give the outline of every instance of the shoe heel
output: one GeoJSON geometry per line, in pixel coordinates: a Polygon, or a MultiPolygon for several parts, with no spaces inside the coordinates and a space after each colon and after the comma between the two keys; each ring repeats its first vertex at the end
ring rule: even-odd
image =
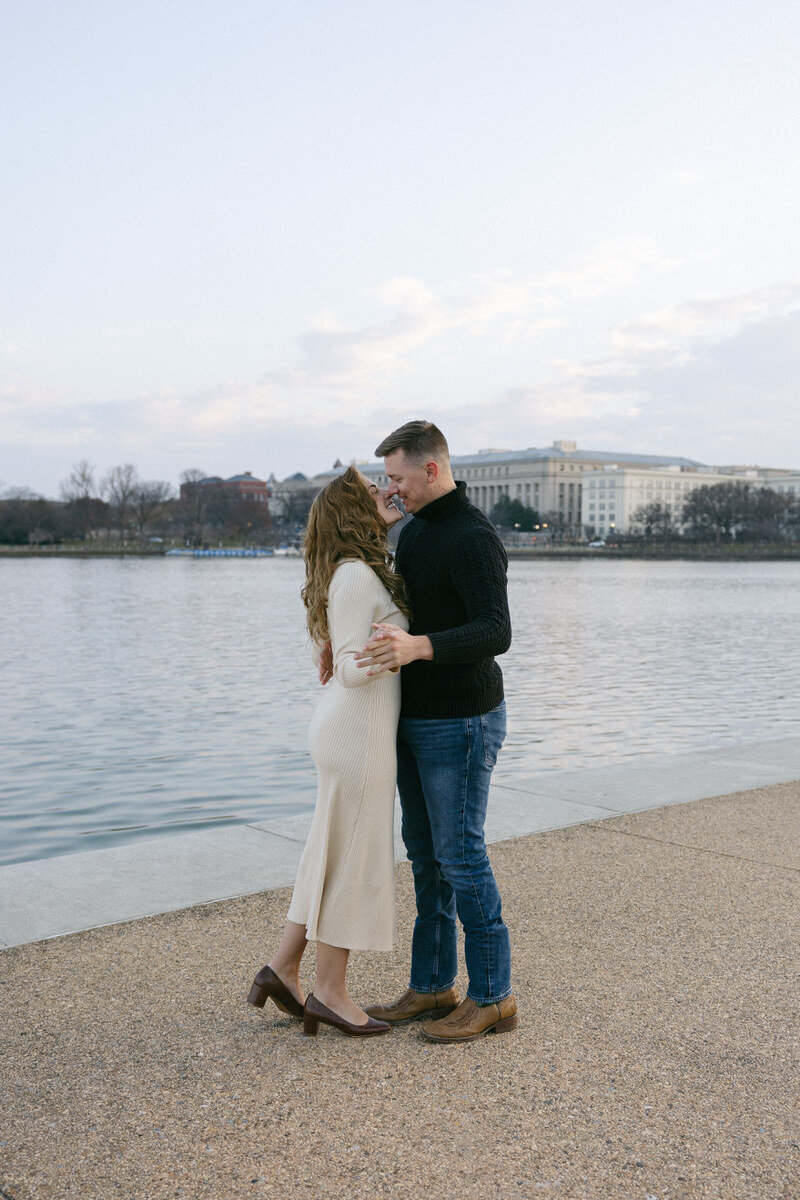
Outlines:
{"type": "Polygon", "coordinates": [[[313,1016],[305,1012],[303,1020],[303,1031],[305,1036],[317,1036],[319,1020],[313,1016]]]}
{"type": "Polygon", "coordinates": [[[494,1033],[500,1033],[513,1030],[518,1026],[518,1015],[514,1014],[508,1018],[500,1021],[493,1028],[494,1033]]]}
{"type": "Polygon", "coordinates": [[[248,996],[248,1003],[253,1006],[259,1008],[264,1008],[268,994],[267,989],[254,983],[248,996]]]}

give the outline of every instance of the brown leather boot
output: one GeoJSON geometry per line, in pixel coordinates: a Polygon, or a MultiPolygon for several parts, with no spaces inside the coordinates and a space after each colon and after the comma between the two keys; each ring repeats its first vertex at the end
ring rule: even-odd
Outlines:
{"type": "Polygon", "coordinates": [[[459,998],[457,989],[454,987],[444,992],[421,993],[409,988],[396,1000],[385,1005],[379,1004],[366,1007],[364,1011],[371,1017],[394,1024],[398,1024],[434,1014],[442,1017],[451,1012],[458,1004],[459,998]]]}
{"type": "Polygon", "coordinates": [[[443,1043],[470,1042],[490,1032],[500,1033],[514,1029],[518,1025],[517,1006],[514,997],[510,996],[497,1003],[483,1006],[468,997],[464,1000],[447,1016],[430,1022],[423,1026],[421,1031],[428,1040],[443,1043]]]}

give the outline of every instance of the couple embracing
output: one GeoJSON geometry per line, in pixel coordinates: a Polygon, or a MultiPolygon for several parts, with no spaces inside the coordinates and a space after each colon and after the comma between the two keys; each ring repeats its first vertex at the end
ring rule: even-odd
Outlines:
{"type": "Polygon", "coordinates": [[[351,466],[318,494],[310,512],[305,547],[306,582],[302,594],[323,683],[331,682],[309,726],[309,747],[318,772],[317,804],[281,940],[272,960],[256,976],[248,1000],[261,1008],[269,997],[282,1010],[303,1020],[307,1035],[324,1023],[355,1037],[388,1033],[394,1025],[426,1017],[420,1031],[432,1042],[463,1042],[517,1026],[516,1005],[511,986],[509,937],[483,836],[489,783],[506,728],[502,675],[493,657],[509,649],[511,632],[506,590],[507,557],[493,525],[466,497],[466,485],[453,479],[446,440],[435,424],[413,420],[387,436],[375,452],[383,458],[389,485],[384,493],[351,466]],[[395,785],[400,792],[403,838],[413,871],[417,910],[411,949],[410,985],[398,1000],[361,1009],[347,993],[346,972],[350,950],[391,950],[394,936],[393,816],[395,785]],[[298,972],[308,939],[317,942],[317,971],[313,994],[304,995],[298,972]],[[403,515],[391,502],[396,494],[413,517],[401,531],[393,570],[386,530],[403,515]],[[457,917],[464,928],[468,991],[460,1003],[457,988],[457,917]]]}

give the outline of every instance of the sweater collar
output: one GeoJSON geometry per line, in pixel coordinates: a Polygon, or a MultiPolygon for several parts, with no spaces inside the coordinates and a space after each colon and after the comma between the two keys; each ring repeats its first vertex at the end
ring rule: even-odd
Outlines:
{"type": "Polygon", "coordinates": [[[413,515],[417,518],[430,522],[436,522],[445,519],[469,504],[466,493],[468,487],[464,481],[456,481],[456,487],[443,495],[432,501],[413,515]]]}

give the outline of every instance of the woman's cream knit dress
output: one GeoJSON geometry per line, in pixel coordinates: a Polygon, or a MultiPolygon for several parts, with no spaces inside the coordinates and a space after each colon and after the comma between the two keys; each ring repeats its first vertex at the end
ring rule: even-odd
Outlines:
{"type": "Polygon", "coordinates": [[[394,940],[394,883],[393,816],[396,781],[396,733],[400,707],[400,675],[388,673],[372,678],[356,666],[355,656],[372,636],[372,623],[388,621],[407,629],[407,621],[375,573],[362,560],[347,560],[338,565],[330,584],[327,609],[335,672],[313,717],[309,731],[309,748],[318,772],[318,792],[313,822],[300,864],[288,918],[306,926],[308,938],[348,949],[390,950],[394,940]]]}

